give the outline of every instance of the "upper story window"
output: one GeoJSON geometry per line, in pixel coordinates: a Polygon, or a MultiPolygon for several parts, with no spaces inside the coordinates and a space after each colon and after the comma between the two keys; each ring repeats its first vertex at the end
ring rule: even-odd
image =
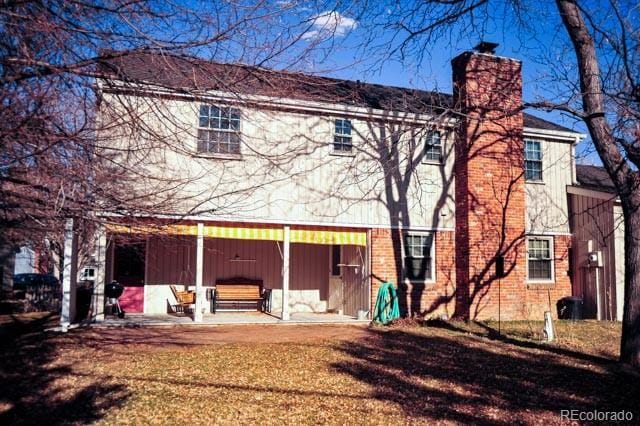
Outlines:
{"type": "Polygon", "coordinates": [[[403,253],[404,261],[404,273],[405,279],[415,282],[433,281],[434,275],[433,234],[404,233],[403,253]]]}
{"type": "Polygon", "coordinates": [[[553,237],[527,237],[527,279],[530,281],[553,281],[553,237]]]}
{"type": "Polygon", "coordinates": [[[222,107],[213,105],[201,104],[199,114],[198,143],[198,152],[204,153],[227,154],[240,154],[240,112],[238,108],[222,107]]]}
{"type": "Polygon", "coordinates": [[[334,152],[345,153],[351,153],[353,145],[352,140],[352,124],[350,120],[344,119],[335,119],[335,127],[333,148],[334,152]]]}
{"type": "Polygon", "coordinates": [[[425,139],[424,156],[424,160],[428,162],[435,162],[440,163],[442,160],[442,138],[441,133],[437,131],[433,131],[428,133],[425,139]]]}
{"type": "Polygon", "coordinates": [[[530,181],[543,181],[542,168],[542,160],[541,141],[525,140],[525,180],[530,181]]]}

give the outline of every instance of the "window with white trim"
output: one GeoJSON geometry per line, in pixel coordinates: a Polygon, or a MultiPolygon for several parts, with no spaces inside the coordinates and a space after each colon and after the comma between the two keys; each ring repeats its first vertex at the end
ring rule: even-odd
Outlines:
{"type": "Polygon", "coordinates": [[[403,238],[404,277],[410,281],[419,282],[430,281],[434,279],[434,257],[433,253],[434,249],[433,238],[433,234],[413,233],[405,233],[403,238]]]}
{"type": "Polygon", "coordinates": [[[542,168],[542,158],[541,141],[525,140],[525,181],[543,181],[542,168]]]}
{"type": "Polygon", "coordinates": [[[554,281],[553,260],[553,237],[527,237],[527,280],[532,281],[554,281]]]}
{"type": "Polygon", "coordinates": [[[224,154],[240,154],[240,110],[236,108],[202,104],[199,113],[198,142],[197,150],[201,153],[224,154]]]}
{"type": "Polygon", "coordinates": [[[344,119],[335,119],[335,127],[333,147],[334,152],[341,153],[351,153],[353,145],[352,140],[352,124],[350,120],[344,119]]]}
{"type": "Polygon", "coordinates": [[[441,163],[442,159],[442,134],[438,131],[433,131],[428,133],[425,139],[424,154],[424,162],[434,162],[441,163]]]}

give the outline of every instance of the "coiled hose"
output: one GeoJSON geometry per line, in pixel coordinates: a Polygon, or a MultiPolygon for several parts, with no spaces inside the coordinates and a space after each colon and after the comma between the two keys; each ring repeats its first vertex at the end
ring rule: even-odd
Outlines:
{"type": "Polygon", "coordinates": [[[396,290],[392,283],[388,282],[384,282],[378,290],[378,293],[373,318],[374,322],[385,325],[400,317],[399,306],[396,290]]]}

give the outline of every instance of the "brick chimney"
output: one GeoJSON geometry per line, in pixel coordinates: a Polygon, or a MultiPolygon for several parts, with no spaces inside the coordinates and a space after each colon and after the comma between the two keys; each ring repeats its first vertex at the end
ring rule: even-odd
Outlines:
{"type": "Polygon", "coordinates": [[[454,107],[460,118],[455,148],[456,244],[456,316],[467,319],[508,318],[517,317],[523,306],[526,268],[524,250],[525,210],[525,188],[523,172],[524,155],[522,134],[523,130],[521,61],[494,55],[496,44],[484,42],[478,45],[475,51],[464,52],[452,60],[454,96],[454,107]],[[499,272],[501,262],[504,266],[504,277],[499,272]]]}

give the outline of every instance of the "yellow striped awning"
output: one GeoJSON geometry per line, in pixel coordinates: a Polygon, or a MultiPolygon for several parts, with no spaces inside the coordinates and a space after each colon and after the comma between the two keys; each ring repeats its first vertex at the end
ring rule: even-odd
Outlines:
{"type": "Polygon", "coordinates": [[[294,243],[320,244],[333,245],[349,245],[366,246],[367,239],[366,236],[366,232],[342,231],[312,230],[306,230],[292,229],[290,240],[294,243]]]}
{"type": "MultiPolygon", "coordinates": [[[[291,229],[290,234],[290,243],[297,243],[335,245],[349,245],[366,246],[366,232],[358,231],[338,231],[303,229],[291,229]]],[[[211,238],[238,239],[245,240],[284,241],[284,228],[223,227],[219,226],[204,226],[204,236],[211,238]]],[[[197,236],[197,225],[165,225],[161,226],[108,224],[105,229],[109,232],[123,234],[153,234],[197,236]]]]}

